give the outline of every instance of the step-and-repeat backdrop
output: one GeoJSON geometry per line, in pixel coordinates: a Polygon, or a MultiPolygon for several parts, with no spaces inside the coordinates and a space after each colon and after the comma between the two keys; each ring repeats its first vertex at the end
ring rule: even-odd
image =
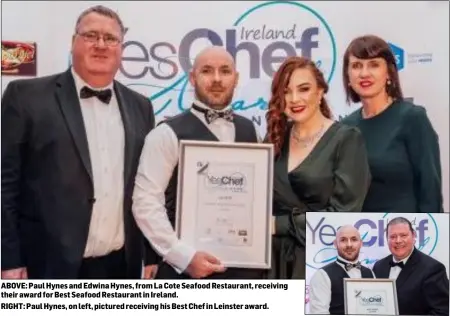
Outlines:
{"type": "Polygon", "coordinates": [[[345,101],[342,79],[342,56],[347,45],[354,37],[370,33],[378,35],[387,40],[395,53],[405,94],[417,103],[426,107],[429,116],[440,138],[445,208],[448,212],[449,172],[449,23],[448,2],[427,1],[415,2],[365,2],[255,1],[224,2],[214,1],[194,2],[159,1],[145,2],[88,1],[72,2],[2,2],[2,91],[9,81],[20,77],[45,76],[65,70],[70,63],[70,47],[77,16],[89,6],[101,3],[114,9],[119,13],[126,27],[123,60],[117,79],[152,99],[158,119],[178,113],[189,107],[193,94],[186,75],[197,53],[210,44],[225,46],[236,59],[241,78],[233,102],[234,109],[253,120],[263,136],[266,128],[264,116],[269,95],[271,78],[281,61],[288,55],[302,55],[311,57],[321,68],[330,85],[329,100],[336,118],[345,116],[360,105],[348,106],[345,101]],[[4,58],[8,53],[17,54],[16,47],[23,49],[18,65],[4,58]]]}

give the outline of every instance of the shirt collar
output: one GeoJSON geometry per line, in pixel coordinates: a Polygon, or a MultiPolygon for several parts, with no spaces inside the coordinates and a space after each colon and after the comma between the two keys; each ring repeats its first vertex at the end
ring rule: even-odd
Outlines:
{"type": "Polygon", "coordinates": [[[397,261],[393,255],[392,258],[393,262],[397,263],[398,262],[404,262],[402,263],[406,264],[413,252],[415,248],[413,246],[413,248],[410,254],[405,258],[401,260],[397,261]]]}
{"type": "MultiPolygon", "coordinates": [[[[211,108],[206,105],[206,104],[202,102],[197,99],[196,99],[192,102],[196,105],[204,109],[211,110],[211,108]]],[[[221,110],[216,110],[214,111],[220,112],[224,112],[230,109],[231,109],[231,103],[221,110]]],[[[193,110],[195,110],[194,108],[193,110]]]]}
{"type": "MultiPolygon", "coordinates": [[[[336,257],[343,262],[347,263],[354,264],[358,263],[358,259],[356,259],[356,260],[352,262],[345,259],[339,256],[336,257]]],[[[338,263],[339,265],[339,262],[338,263]]]]}
{"type": "Polygon", "coordinates": [[[106,86],[101,88],[94,88],[85,82],[76,72],[72,66],[71,68],[71,72],[75,82],[75,83],[78,93],[85,85],[93,90],[99,90],[112,89],[113,92],[113,82],[112,82],[106,86]]]}

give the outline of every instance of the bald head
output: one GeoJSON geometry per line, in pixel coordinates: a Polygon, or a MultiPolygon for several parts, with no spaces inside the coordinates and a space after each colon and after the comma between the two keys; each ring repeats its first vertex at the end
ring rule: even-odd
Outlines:
{"type": "Polygon", "coordinates": [[[195,95],[198,100],[207,106],[216,110],[220,110],[230,105],[233,97],[234,91],[238,81],[238,74],[235,67],[235,63],[233,57],[223,47],[213,46],[205,49],[199,53],[194,62],[193,68],[189,75],[189,80],[195,91],[195,95]]]}
{"type": "Polygon", "coordinates": [[[362,242],[360,234],[358,230],[354,227],[350,225],[346,225],[339,228],[336,234],[336,238],[334,242],[336,248],[340,257],[351,262],[352,262],[358,259],[361,247],[362,247],[362,242]]]}
{"type": "Polygon", "coordinates": [[[357,236],[359,240],[360,239],[361,239],[359,231],[353,226],[351,225],[346,225],[339,228],[336,234],[336,239],[340,239],[338,238],[343,235],[357,236]]]}
{"type": "Polygon", "coordinates": [[[235,63],[233,58],[231,54],[224,48],[220,46],[211,46],[201,51],[196,57],[194,61],[193,67],[193,71],[194,71],[200,66],[205,63],[206,63],[210,60],[220,60],[226,63],[234,69],[235,67],[235,63]]]}

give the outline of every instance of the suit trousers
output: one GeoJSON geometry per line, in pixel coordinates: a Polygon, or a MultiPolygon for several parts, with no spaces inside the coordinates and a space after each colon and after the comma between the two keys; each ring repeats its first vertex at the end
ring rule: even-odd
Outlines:
{"type": "Polygon", "coordinates": [[[79,279],[126,279],[126,269],[125,252],[123,247],[122,249],[112,252],[104,256],[98,257],[94,257],[84,258],[81,265],[79,273],[79,279]]]}

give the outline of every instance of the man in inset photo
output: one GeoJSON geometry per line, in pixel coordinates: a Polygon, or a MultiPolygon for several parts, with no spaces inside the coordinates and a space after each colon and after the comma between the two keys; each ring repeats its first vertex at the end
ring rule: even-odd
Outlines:
{"type": "Polygon", "coordinates": [[[389,250],[391,254],[375,263],[373,270],[377,278],[387,278],[396,280],[396,285],[399,311],[399,315],[449,315],[449,281],[444,264],[429,256],[414,247],[416,240],[416,233],[410,221],[403,217],[396,217],[389,222],[387,226],[386,234],[388,241],[389,250]]]}
{"type": "Polygon", "coordinates": [[[374,274],[369,268],[362,266],[358,260],[361,248],[363,243],[360,234],[356,228],[350,225],[340,227],[337,232],[334,244],[338,253],[337,260],[319,269],[313,276],[310,282],[309,288],[310,302],[309,300],[310,307],[309,314],[326,314],[343,315],[345,312],[344,297],[344,278],[375,278],[374,274]]]}

